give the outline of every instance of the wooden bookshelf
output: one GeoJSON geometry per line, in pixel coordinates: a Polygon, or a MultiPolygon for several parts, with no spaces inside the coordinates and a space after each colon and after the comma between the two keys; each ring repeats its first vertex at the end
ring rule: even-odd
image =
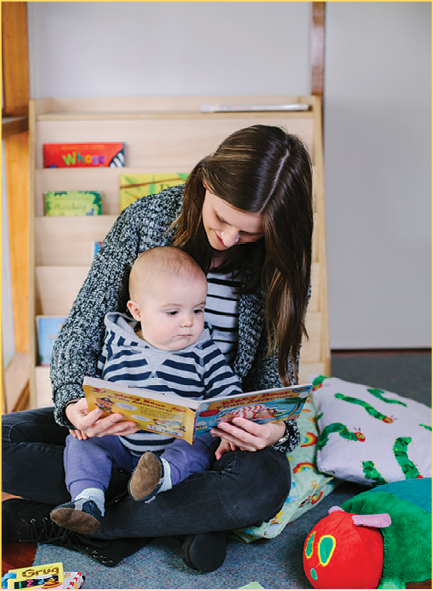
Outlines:
{"type": "Polygon", "coordinates": [[[30,101],[29,112],[30,158],[30,375],[31,408],[51,405],[49,368],[37,366],[37,341],[35,315],[67,315],[91,264],[91,242],[102,240],[119,214],[119,175],[152,172],[189,172],[200,159],[214,150],[224,138],[237,129],[258,123],[282,126],[288,131],[300,136],[310,152],[314,167],[314,199],[315,221],[312,279],[312,295],[307,317],[307,328],[310,338],[302,345],[301,356],[300,381],[305,382],[311,372],[329,373],[330,367],[328,316],[322,134],[320,99],[309,96],[215,97],[169,97],[82,99],[42,99],[30,101]],[[57,142],[125,142],[126,168],[43,169],[42,144],[57,142]],[[93,190],[102,192],[103,215],[92,217],[44,217],[43,194],[48,191],[62,191],[67,190],[93,190]],[[200,113],[200,106],[205,103],[236,104],[276,104],[299,103],[308,105],[308,111],[296,111],[200,113]]]}

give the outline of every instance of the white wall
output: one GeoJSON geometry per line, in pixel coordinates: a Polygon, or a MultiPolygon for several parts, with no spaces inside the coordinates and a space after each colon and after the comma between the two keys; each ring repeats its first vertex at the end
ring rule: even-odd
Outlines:
{"type": "Polygon", "coordinates": [[[327,8],[325,107],[325,179],[331,339],[332,348],[364,348],[429,347],[431,342],[431,240],[430,236],[431,214],[431,4],[422,2],[328,2],[327,8]]]}
{"type": "MultiPolygon", "coordinates": [[[[430,2],[328,2],[327,11],[325,115],[325,189],[328,241],[331,348],[425,347],[430,345],[430,152],[431,56],[430,2]]],[[[309,57],[311,2],[29,2],[30,81],[32,98],[160,95],[253,94],[309,94],[311,90],[309,57]]]]}
{"type": "Polygon", "coordinates": [[[310,3],[226,2],[29,2],[30,85],[32,98],[53,97],[152,96],[224,94],[286,94],[296,88],[296,93],[310,94],[309,49],[310,3]]]}

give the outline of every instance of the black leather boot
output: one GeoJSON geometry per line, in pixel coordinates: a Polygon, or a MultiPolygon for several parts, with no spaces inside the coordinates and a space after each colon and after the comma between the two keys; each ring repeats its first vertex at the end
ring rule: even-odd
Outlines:
{"type": "Polygon", "coordinates": [[[20,499],[9,499],[2,502],[2,540],[3,544],[14,542],[31,542],[61,546],[85,555],[102,565],[109,567],[114,567],[123,559],[135,553],[148,542],[150,538],[125,538],[113,540],[105,540],[79,534],[64,528],[54,523],[50,518],[50,512],[54,506],[20,499]]]}
{"type": "Polygon", "coordinates": [[[212,533],[196,534],[187,536],[182,546],[182,557],[186,565],[195,570],[206,572],[212,572],[218,569],[224,562],[226,555],[226,542],[224,532],[210,532],[212,533]]]}

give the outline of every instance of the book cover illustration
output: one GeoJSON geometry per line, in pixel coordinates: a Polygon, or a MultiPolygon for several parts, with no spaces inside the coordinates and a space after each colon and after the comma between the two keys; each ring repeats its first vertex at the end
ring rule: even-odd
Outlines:
{"type": "Polygon", "coordinates": [[[63,573],[63,584],[58,587],[54,587],[54,589],[81,589],[83,585],[85,580],[85,576],[80,572],[69,572],[67,571],[63,573]]]}
{"type": "Polygon", "coordinates": [[[48,192],[44,194],[45,212],[45,216],[90,216],[102,214],[102,210],[101,193],[94,191],[65,191],[61,192],[48,192]]]}
{"type": "Polygon", "coordinates": [[[104,142],[102,143],[52,143],[43,145],[43,150],[44,168],[75,168],[88,167],[92,168],[99,167],[125,167],[124,142],[104,142]]]}
{"type": "Polygon", "coordinates": [[[141,173],[137,174],[120,174],[120,209],[121,211],[138,199],[142,197],[158,193],[164,189],[182,184],[187,180],[189,173],[141,173]]]}
{"type": "Polygon", "coordinates": [[[100,248],[102,244],[102,241],[96,241],[92,242],[92,259],[94,258],[99,251],[100,248]]]}
{"type": "Polygon", "coordinates": [[[99,408],[103,411],[101,416],[105,417],[112,413],[121,413],[126,420],[132,420],[141,429],[170,435],[174,437],[187,439],[188,435],[192,436],[195,418],[194,411],[185,406],[185,399],[172,395],[155,396],[156,393],[144,389],[132,388],[108,381],[85,377],[83,387],[88,404],[89,411],[99,408]]]}
{"type": "Polygon", "coordinates": [[[283,420],[290,418],[296,419],[299,415],[312,386],[311,384],[241,394],[205,400],[199,400],[170,395],[138,388],[129,387],[96,378],[85,377],[83,387],[90,411],[99,408],[103,411],[102,417],[114,412],[122,414],[126,420],[134,420],[138,428],[170,435],[192,443],[196,434],[203,433],[215,427],[220,421],[230,421],[237,417],[243,417],[261,423],[283,420]]]}
{"type": "Polygon", "coordinates": [[[63,566],[61,562],[10,570],[2,579],[2,587],[6,582],[8,589],[48,589],[63,588],[63,566]]]}
{"type": "Polygon", "coordinates": [[[63,576],[61,575],[62,563],[55,563],[48,565],[34,566],[22,569],[9,570],[2,578],[2,589],[47,589],[51,590],[58,589],[81,589],[85,580],[84,575],[80,572],[63,572],[63,576]],[[55,572],[59,569],[59,573],[55,572]]]}
{"type": "Polygon", "coordinates": [[[66,318],[65,317],[51,316],[37,316],[36,318],[38,341],[39,365],[44,366],[50,366],[54,343],[66,318]]]}
{"type": "Polygon", "coordinates": [[[200,405],[197,411],[195,429],[197,434],[206,432],[215,427],[220,422],[225,421],[229,422],[236,418],[244,418],[261,424],[269,422],[298,418],[311,388],[310,384],[295,387],[249,393],[232,397],[211,399],[200,405]]]}

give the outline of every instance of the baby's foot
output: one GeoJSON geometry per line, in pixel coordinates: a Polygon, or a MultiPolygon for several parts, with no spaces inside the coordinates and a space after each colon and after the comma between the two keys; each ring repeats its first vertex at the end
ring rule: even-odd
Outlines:
{"type": "Polygon", "coordinates": [[[83,534],[92,534],[96,533],[101,529],[102,517],[101,511],[95,502],[90,499],[77,499],[77,500],[62,504],[53,509],[50,514],[51,520],[57,524],[67,529],[83,534]]]}
{"type": "Polygon", "coordinates": [[[162,462],[159,457],[151,452],[146,452],[141,457],[128,483],[128,490],[131,497],[137,501],[149,501],[154,499],[156,495],[160,490],[164,482],[164,467],[162,462]]]}

